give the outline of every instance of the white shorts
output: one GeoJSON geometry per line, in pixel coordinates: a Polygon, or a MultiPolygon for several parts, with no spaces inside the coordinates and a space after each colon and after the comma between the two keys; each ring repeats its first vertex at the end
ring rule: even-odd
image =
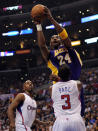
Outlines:
{"type": "Polygon", "coordinates": [[[77,115],[73,115],[75,116],[71,115],[69,116],[62,116],[58,117],[54,123],[53,127],[53,131],[86,131],[85,123],[84,122],[81,116],[77,115]]]}
{"type": "Polygon", "coordinates": [[[16,131],[31,131],[31,128],[24,125],[18,125],[20,124],[16,125],[16,131]]]}

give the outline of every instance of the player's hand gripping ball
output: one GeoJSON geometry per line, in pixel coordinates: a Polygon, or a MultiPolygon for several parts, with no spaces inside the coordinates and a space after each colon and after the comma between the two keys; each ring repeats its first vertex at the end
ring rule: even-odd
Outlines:
{"type": "Polygon", "coordinates": [[[44,13],[45,6],[41,4],[38,4],[34,6],[31,11],[31,15],[34,21],[40,22],[44,20],[46,16],[45,15],[45,11],[44,13]]]}

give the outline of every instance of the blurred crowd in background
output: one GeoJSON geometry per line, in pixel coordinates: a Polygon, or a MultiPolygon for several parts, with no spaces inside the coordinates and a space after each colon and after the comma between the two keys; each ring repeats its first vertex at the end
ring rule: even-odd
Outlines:
{"type": "MultiPolygon", "coordinates": [[[[22,85],[23,83],[27,78],[30,79],[34,84],[35,89],[33,93],[34,98],[37,102],[38,108],[36,117],[41,120],[46,121],[50,121],[54,122],[55,120],[55,119],[52,106],[52,102],[50,96],[49,91],[46,85],[49,83],[49,75],[50,73],[48,69],[44,68],[38,68],[40,69],[35,69],[29,73],[29,75],[27,74],[28,77],[23,78],[22,76],[17,80],[18,79],[14,77],[12,78],[9,72],[10,77],[4,78],[4,75],[0,80],[0,131],[4,131],[8,130],[9,125],[9,121],[7,116],[7,112],[8,106],[11,102],[15,95],[16,94],[22,91],[22,85]]],[[[84,90],[85,102],[85,114],[83,118],[85,122],[87,130],[88,131],[98,131],[98,102],[97,104],[98,98],[98,69],[89,69],[87,70],[82,70],[81,76],[80,79],[82,81],[84,90]]],[[[47,125],[46,127],[40,126],[33,124],[32,126],[32,130],[35,131],[51,131],[52,127],[52,125],[50,126],[47,125]]],[[[19,74],[17,75],[19,76],[19,74]]]]}

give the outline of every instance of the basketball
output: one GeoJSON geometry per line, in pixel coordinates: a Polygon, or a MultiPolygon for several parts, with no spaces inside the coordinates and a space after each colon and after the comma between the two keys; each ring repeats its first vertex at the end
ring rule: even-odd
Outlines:
{"type": "Polygon", "coordinates": [[[31,13],[32,18],[38,20],[43,20],[45,18],[44,9],[44,5],[40,4],[39,4],[37,5],[36,5],[32,8],[31,13]]]}

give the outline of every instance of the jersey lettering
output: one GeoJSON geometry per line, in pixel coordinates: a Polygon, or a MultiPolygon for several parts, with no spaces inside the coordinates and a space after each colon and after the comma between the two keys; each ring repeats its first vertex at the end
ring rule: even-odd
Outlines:
{"type": "Polygon", "coordinates": [[[61,49],[55,50],[54,55],[56,56],[63,52],[65,52],[65,49],[63,48],[59,48],[61,49]]]}
{"type": "Polygon", "coordinates": [[[27,108],[27,110],[36,110],[36,108],[31,106],[32,105],[28,105],[27,108]]]}

